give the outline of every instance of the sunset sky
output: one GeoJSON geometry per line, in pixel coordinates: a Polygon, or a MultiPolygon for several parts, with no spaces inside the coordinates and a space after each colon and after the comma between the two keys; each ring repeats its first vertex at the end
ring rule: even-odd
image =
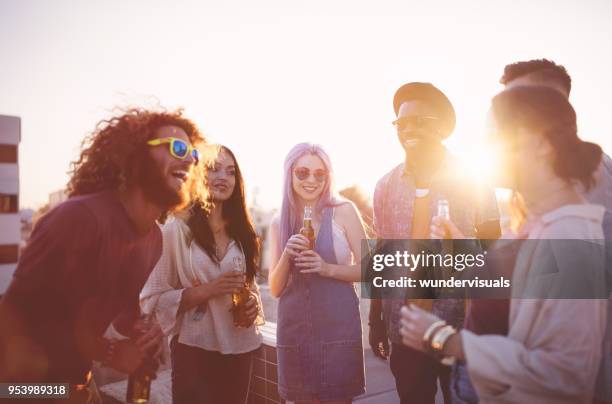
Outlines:
{"type": "Polygon", "coordinates": [[[77,157],[81,139],[116,106],[157,104],[171,108],[184,105],[188,117],[192,118],[212,140],[233,148],[245,175],[250,196],[259,188],[258,202],[270,208],[279,205],[281,194],[282,161],[293,144],[308,140],[323,144],[332,157],[339,187],[358,184],[371,194],[377,179],[403,159],[391,122],[394,118],[391,99],[396,88],[408,81],[431,81],[448,95],[457,110],[458,126],[448,144],[454,152],[474,162],[474,150],[483,134],[484,122],[490,98],[502,87],[497,83],[507,62],[545,57],[565,65],[573,78],[572,101],[578,113],[581,136],[612,152],[612,51],[612,1],[426,1],[245,1],[18,1],[0,0],[0,114],[22,117],[22,141],[20,147],[21,207],[38,207],[47,202],[48,194],[65,186],[70,162],[77,157]]]}

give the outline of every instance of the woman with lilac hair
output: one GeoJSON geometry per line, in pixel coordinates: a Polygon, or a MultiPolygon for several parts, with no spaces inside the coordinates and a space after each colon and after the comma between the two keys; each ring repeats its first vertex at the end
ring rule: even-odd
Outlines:
{"type": "Polygon", "coordinates": [[[284,166],[284,187],[281,214],[273,220],[270,228],[271,260],[269,283],[272,295],[279,298],[277,338],[279,393],[284,399],[298,403],[350,403],[354,397],[364,393],[365,380],[359,302],[353,283],[360,280],[360,267],[354,263],[360,258],[360,242],[367,237],[361,219],[354,205],[337,197],[334,188],[332,167],[328,154],[318,145],[302,143],[295,146],[287,155],[284,166]],[[312,208],[312,221],[316,236],[315,249],[309,249],[309,239],[299,234],[304,210],[307,206],[312,208]]]}

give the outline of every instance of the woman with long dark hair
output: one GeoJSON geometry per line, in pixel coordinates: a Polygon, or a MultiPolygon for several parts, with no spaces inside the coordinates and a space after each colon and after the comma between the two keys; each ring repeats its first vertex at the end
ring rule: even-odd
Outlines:
{"type": "Polygon", "coordinates": [[[302,142],[295,146],[286,157],[282,208],[280,215],[273,221],[270,229],[271,255],[269,282],[271,294],[279,298],[278,309],[277,340],[279,393],[284,399],[298,403],[347,403],[364,392],[364,367],[359,302],[353,283],[360,280],[360,243],[366,236],[362,222],[354,205],[337,197],[335,192],[333,172],[329,156],[320,146],[302,142]],[[303,222],[304,212],[309,212],[315,239],[314,245],[300,232],[303,222]]]}
{"type": "MultiPolygon", "coordinates": [[[[404,344],[433,354],[448,361],[456,360],[466,367],[478,398],[469,402],[501,403],[591,403],[598,369],[605,323],[606,300],[596,300],[605,295],[604,256],[602,222],[605,209],[601,206],[588,204],[574,187],[577,183],[589,189],[602,156],[601,147],[578,138],[575,111],[564,95],[549,87],[525,86],[506,90],[494,97],[491,109],[493,140],[499,146],[497,186],[512,189],[520,199],[518,238],[526,239],[519,248],[512,276],[512,298],[509,310],[507,335],[479,335],[466,329],[458,331],[442,322],[434,315],[413,307],[402,307],[401,332],[404,344]],[[568,299],[574,291],[588,291],[580,298],[568,299]]],[[[463,238],[462,234],[450,220],[438,217],[432,223],[432,233],[438,237],[463,238]]]]}
{"type": "Polygon", "coordinates": [[[262,337],[254,323],[259,313],[260,301],[255,281],[259,263],[260,245],[246,205],[243,177],[233,153],[226,147],[220,145],[217,156],[207,173],[207,185],[210,191],[210,207],[207,211],[201,204],[194,204],[190,211],[171,220],[162,229],[164,240],[162,256],[141,294],[141,304],[146,312],[155,311],[164,332],[171,340],[173,403],[244,403],[247,399],[253,353],[261,345],[262,337]],[[242,317],[236,315],[235,295],[248,285],[248,298],[242,317]]]}

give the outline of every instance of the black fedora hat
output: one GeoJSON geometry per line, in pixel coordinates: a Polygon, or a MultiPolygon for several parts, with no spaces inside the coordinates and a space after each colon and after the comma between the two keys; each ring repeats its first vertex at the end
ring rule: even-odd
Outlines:
{"type": "Polygon", "coordinates": [[[402,85],[396,92],[393,99],[393,105],[396,116],[402,103],[408,101],[417,100],[425,102],[433,107],[438,118],[440,118],[442,125],[440,134],[443,138],[447,138],[454,130],[456,122],[456,118],[455,111],[448,97],[441,91],[430,83],[417,82],[413,82],[402,85]]]}

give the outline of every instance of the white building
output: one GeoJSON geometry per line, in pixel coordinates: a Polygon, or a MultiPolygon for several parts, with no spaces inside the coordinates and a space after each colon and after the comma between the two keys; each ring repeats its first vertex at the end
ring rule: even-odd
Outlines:
{"type": "Polygon", "coordinates": [[[21,228],[19,210],[19,181],[18,150],[21,134],[21,120],[17,117],[0,115],[0,296],[4,293],[10,282],[18,260],[21,235],[21,228]]]}

